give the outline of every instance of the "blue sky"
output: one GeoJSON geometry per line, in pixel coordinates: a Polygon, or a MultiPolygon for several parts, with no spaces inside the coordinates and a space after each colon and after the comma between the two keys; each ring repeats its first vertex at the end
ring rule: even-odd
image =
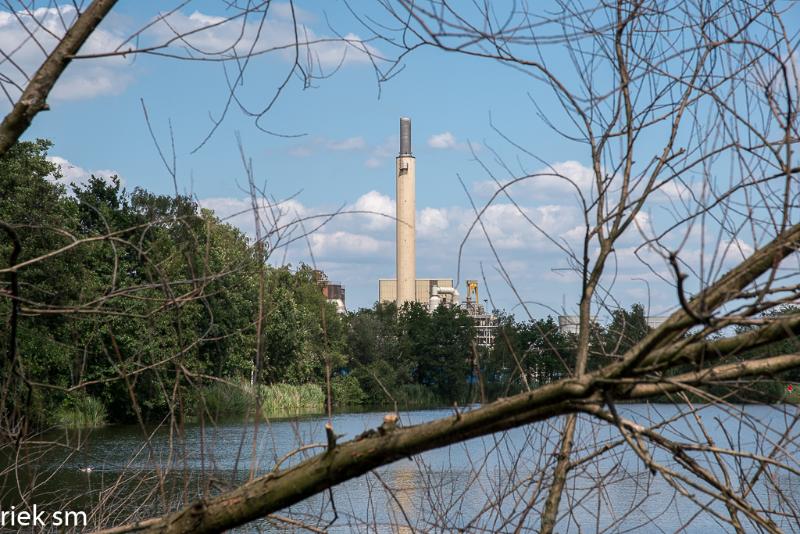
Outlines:
{"type": "MultiPolygon", "coordinates": [[[[150,56],[76,61],[67,71],[50,100],[51,110],[38,116],[25,138],[46,137],[56,144],[51,152],[71,179],[79,180],[88,173],[121,175],[127,188],[142,187],[158,193],[173,193],[173,184],[150,139],[142,108],[145,102],[158,140],[168,149],[170,121],[175,139],[178,189],[225,217],[247,207],[246,182],[235,136],[239,133],[258,180],[275,199],[292,199],[283,205],[287,216],[326,213],[339,208],[373,210],[391,215],[394,196],[394,157],[398,151],[398,117],[409,116],[413,122],[413,150],[417,159],[418,277],[454,277],[459,273],[458,249],[474,217],[459,177],[480,206],[494,189],[490,176],[468,149],[471,142],[478,157],[503,181],[511,177],[495,159],[499,156],[515,172],[544,169],[544,164],[518,151],[493,130],[490,122],[529,151],[578,181],[588,180],[586,148],[555,135],[537,115],[532,99],[563,125],[565,120],[549,90],[527,75],[492,62],[422,48],[404,59],[402,72],[380,86],[366,56],[351,48],[341,68],[329,78],[315,81],[309,89],[294,78],[261,123],[265,129],[301,137],[284,138],[261,132],[251,119],[234,106],[210,140],[194,152],[225,105],[226,87],[221,63],[181,61],[150,56]]],[[[526,222],[515,207],[501,198],[486,215],[486,224],[507,271],[535,317],[566,307],[572,311],[578,297],[576,279],[562,270],[566,265],[562,254],[526,222]]],[[[318,266],[347,287],[348,309],[371,305],[377,297],[377,278],[394,276],[393,222],[386,218],[363,215],[341,215],[309,238],[318,266]]],[[[524,211],[553,237],[572,240],[580,221],[573,192],[556,180],[542,180],[511,189],[524,211]]],[[[622,305],[650,301],[653,314],[663,313],[675,297],[631,251],[623,250],[613,294],[622,305]]],[[[496,306],[522,315],[517,298],[498,272],[498,264],[480,233],[468,239],[460,265],[460,284],[467,278],[482,279],[481,265],[496,306]]],[[[291,66],[286,54],[274,53],[255,59],[247,71],[239,97],[254,110],[267,104],[291,66]]],[[[84,51],[91,52],[118,43],[164,8],[163,2],[121,2],[84,51]]],[[[299,2],[299,20],[316,36],[348,35],[364,37],[367,33],[339,2],[299,2]]],[[[173,23],[189,25],[218,14],[215,2],[195,2],[176,15],[173,23]]],[[[317,50],[324,69],[330,70],[345,49],[340,43],[323,43],[317,50]]],[[[0,45],[19,36],[7,12],[0,12],[0,45]]],[[[288,248],[286,262],[310,261],[307,243],[300,241],[288,248]]],[[[286,9],[276,10],[268,28],[277,36],[287,28],[286,9]]],[[[669,213],[668,198],[642,216],[657,222],[669,213]]],[[[547,55],[557,71],[567,56],[556,46],[547,55]]],[[[229,219],[251,235],[253,228],[249,215],[229,219]]],[[[224,42],[231,32],[223,28],[213,34],[197,38],[224,42]]],[[[376,54],[392,54],[385,43],[373,43],[376,54]]],[[[38,60],[34,49],[25,55],[31,66],[38,60]]],[[[633,247],[637,237],[635,229],[625,243],[633,247]]],[[[273,263],[284,260],[282,251],[273,256],[273,263]]],[[[142,41],[160,37],[146,33],[142,41]]]]}

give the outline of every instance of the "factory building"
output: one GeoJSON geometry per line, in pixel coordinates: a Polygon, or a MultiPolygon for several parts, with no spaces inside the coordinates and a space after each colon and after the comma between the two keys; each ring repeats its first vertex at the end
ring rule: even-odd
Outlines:
{"type": "MultiPolygon", "coordinates": [[[[429,279],[416,279],[415,294],[415,302],[422,304],[432,311],[440,305],[451,306],[462,306],[473,320],[476,328],[476,344],[481,347],[493,347],[498,325],[497,317],[493,314],[486,312],[484,306],[478,301],[478,285],[476,280],[467,280],[467,298],[462,304],[460,300],[460,294],[453,286],[453,279],[447,278],[429,279]]],[[[396,302],[396,279],[379,279],[379,303],[396,302]]]]}
{"type": "Polygon", "coordinates": [[[317,284],[320,288],[323,295],[327,301],[335,305],[338,313],[346,313],[345,294],[345,286],[339,282],[330,281],[325,273],[320,270],[314,270],[314,277],[317,284]]]}
{"type": "MultiPolygon", "coordinates": [[[[558,315],[559,330],[563,333],[577,335],[579,334],[580,326],[580,319],[578,315],[558,315]]],[[[653,329],[657,328],[667,320],[669,316],[647,316],[646,321],[649,328],[653,329]]]]}
{"type": "MultiPolygon", "coordinates": [[[[425,278],[423,279],[416,279],[414,297],[413,301],[429,306],[430,300],[434,293],[434,288],[436,288],[437,295],[440,288],[453,288],[453,278],[425,278]]],[[[381,303],[397,301],[397,284],[396,279],[379,279],[379,295],[378,299],[381,303]]]]}
{"type": "Polygon", "coordinates": [[[575,315],[559,315],[558,318],[559,330],[563,333],[578,335],[580,328],[580,320],[579,316],[575,315]]]}

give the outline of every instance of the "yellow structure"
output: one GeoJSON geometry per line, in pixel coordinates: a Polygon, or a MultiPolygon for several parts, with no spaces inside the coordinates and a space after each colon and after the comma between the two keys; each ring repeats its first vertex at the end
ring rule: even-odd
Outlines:
{"type": "Polygon", "coordinates": [[[478,282],[475,280],[466,280],[467,287],[466,301],[470,301],[479,302],[478,291],[478,282]],[[474,295],[474,299],[471,298],[472,295],[474,295]]]}

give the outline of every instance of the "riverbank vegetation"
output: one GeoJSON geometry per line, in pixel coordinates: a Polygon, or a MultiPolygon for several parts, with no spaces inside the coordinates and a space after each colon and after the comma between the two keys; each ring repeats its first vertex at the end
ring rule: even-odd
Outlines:
{"type": "Polygon", "coordinates": [[[72,429],[91,428],[96,428],[106,425],[107,415],[105,406],[96,398],[83,394],[78,395],[68,395],[62,401],[61,405],[55,410],[54,417],[54,421],[59,427],[72,429]]]}
{"type": "MultiPolygon", "coordinates": [[[[88,177],[84,183],[67,188],[59,178],[59,168],[47,159],[48,141],[19,143],[0,159],[0,219],[12,223],[19,245],[18,270],[21,305],[16,334],[31,382],[48,385],[28,398],[20,390],[13,402],[30,404],[31,419],[38,425],[95,426],[105,423],[156,420],[182,408],[195,415],[239,416],[259,401],[265,417],[325,410],[329,376],[332,407],[379,405],[413,407],[490,401],[564,378],[574,368],[576,338],[560,329],[553,317],[520,321],[501,312],[494,348],[474,347],[474,327],[463,309],[441,307],[431,313],[416,303],[398,311],[393,304],[380,304],[341,315],[323,298],[313,269],[305,265],[295,268],[270,266],[268,252],[253,245],[246,235],[188,197],[156,195],[138,188],[128,193],[119,180],[88,177]]],[[[614,361],[650,332],[644,308],[638,304],[627,310],[615,310],[608,325],[595,324],[591,332],[589,369],[596,369],[614,361]]],[[[768,381],[736,398],[760,401],[779,401],[785,389],[780,381],[768,381]]],[[[795,350],[792,340],[758,349],[760,357],[795,350]]],[[[0,241],[0,257],[10,258],[12,242],[0,241]]],[[[8,319],[12,301],[1,299],[0,314],[8,319]]],[[[0,323],[0,336],[9,337],[9,320],[0,323]]]]}

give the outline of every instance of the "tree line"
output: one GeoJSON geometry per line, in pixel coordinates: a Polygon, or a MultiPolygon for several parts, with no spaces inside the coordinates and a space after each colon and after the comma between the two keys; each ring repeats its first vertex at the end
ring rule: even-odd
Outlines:
{"type": "Polygon", "coordinates": [[[198,413],[204,390],[224,382],[237,387],[248,384],[315,384],[323,388],[330,375],[336,404],[361,404],[378,399],[397,402],[437,402],[463,398],[470,369],[469,349],[474,333],[470,320],[461,309],[441,309],[430,315],[419,305],[398,311],[390,304],[341,316],[322,295],[315,271],[309,265],[273,267],[269,262],[270,251],[186,196],[157,195],[137,187],[128,193],[117,176],[105,179],[92,176],[78,185],[64,185],[58,166],[47,159],[49,141],[19,142],[0,158],[0,220],[6,222],[11,233],[0,240],[4,268],[12,269],[19,282],[15,294],[0,300],[0,337],[15,340],[14,355],[24,362],[24,380],[10,400],[37,427],[50,425],[54,414],[99,403],[111,422],[159,421],[168,413],[198,413]]]}
{"type": "MultiPolygon", "coordinates": [[[[111,422],[159,420],[172,410],[198,413],[201,394],[215,384],[316,385],[336,405],[395,404],[407,407],[490,401],[565,378],[574,370],[576,337],[561,330],[553,317],[521,321],[500,312],[494,347],[476,347],[474,325],[464,309],[440,307],[430,314],[422,304],[405,305],[400,311],[390,302],[339,315],[322,295],[314,270],[308,265],[272,267],[266,250],[253,244],[246,235],[188,197],[156,195],[138,187],[128,194],[118,178],[91,178],[68,189],[62,182],[58,166],[47,159],[49,141],[20,142],[0,159],[0,220],[9,221],[20,249],[16,258],[20,311],[16,326],[17,350],[24,357],[27,388],[19,388],[10,400],[26,408],[35,427],[53,424],[53,415],[98,404],[111,422]],[[263,356],[259,365],[253,358],[260,346],[263,356]],[[263,273],[263,292],[259,294],[259,279],[263,273]]],[[[589,369],[598,369],[622,355],[650,332],[643,306],[635,303],[629,310],[615,310],[609,323],[592,327],[589,369]]],[[[762,389],[772,401],[781,396],[781,387],[771,380],[762,389]]],[[[3,238],[0,253],[7,267],[15,243],[3,238]]],[[[0,312],[6,320],[12,312],[11,299],[1,299],[0,312]]],[[[0,335],[8,340],[11,321],[2,320],[0,335]]],[[[759,348],[764,357],[792,347],[759,348]]],[[[224,412],[231,397],[224,395],[215,409],[224,412]]]]}

